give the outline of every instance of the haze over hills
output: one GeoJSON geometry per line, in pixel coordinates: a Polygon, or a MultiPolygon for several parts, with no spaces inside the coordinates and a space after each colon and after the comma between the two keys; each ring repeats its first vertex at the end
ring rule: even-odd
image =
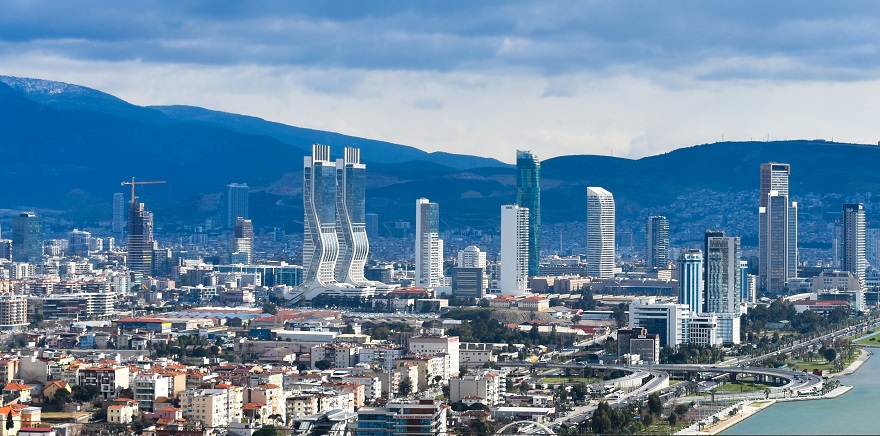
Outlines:
{"type": "MultiPolygon", "coordinates": [[[[334,156],[340,156],[343,146],[359,146],[368,168],[367,211],[379,213],[382,222],[413,221],[415,199],[423,196],[440,203],[443,226],[494,229],[499,225],[499,207],[515,200],[515,169],[494,159],[444,153],[428,153],[409,146],[284,125],[257,118],[186,106],[140,107],[93,89],[50,81],[0,76],[0,185],[0,209],[41,208],[63,211],[72,219],[96,222],[109,219],[112,194],[120,191],[119,181],[132,178],[168,180],[168,185],[144,189],[140,194],[156,212],[157,225],[169,227],[200,222],[219,213],[220,194],[228,182],[247,182],[252,188],[252,216],[257,226],[284,226],[293,232],[301,229],[302,210],[301,199],[302,158],[314,143],[331,144],[334,156]]],[[[668,215],[678,240],[698,240],[699,228],[726,228],[747,238],[756,232],[758,176],[760,162],[778,161],[792,164],[791,187],[792,198],[801,202],[802,231],[817,233],[835,214],[844,200],[855,198],[872,204],[872,193],[880,192],[880,177],[876,170],[880,150],[877,146],[800,140],[771,142],[729,142],[699,145],[637,160],[602,156],[562,156],[542,161],[542,220],[547,224],[585,221],[585,186],[603,186],[616,196],[619,227],[631,226],[636,238],[645,216],[658,213],[668,215]]]]}

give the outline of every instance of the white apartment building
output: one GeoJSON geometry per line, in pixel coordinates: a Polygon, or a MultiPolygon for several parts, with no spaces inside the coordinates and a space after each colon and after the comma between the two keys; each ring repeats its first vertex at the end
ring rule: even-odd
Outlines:
{"type": "Polygon", "coordinates": [[[409,345],[409,352],[424,355],[435,355],[444,354],[448,355],[444,378],[448,378],[459,374],[460,350],[460,342],[458,336],[435,335],[425,335],[421,336],[411,337],[409,345]]]}
{"type": "Polygon", "coordinates": [[[332,368],[348,368],[353,367],[359,363],[359,355],[360,347],[356,345],[339,344],[341,345],[318,345],[311,348],[310,360],[312,369],[316,369],[315,364],[322,360],[327,360],[332,364],[332,368]]]}
{"type": "Polygon", "coordinates": [[[116,398],[119,391],[128,388],[130,382],[128,366],[99,366],[79,370],[76,379],[76,384],[81,386],[90,385],[99,386],[102,399],[107,400],[116,398]]]}
{"type": "Polygon", "coordinates": [[[674,348],[682,344],[689,343],[689,322],[691,314],[689,306],[685,304],[667,303],[658,302],[655,298],[637,298],[632,301],[629,311],[629,328],[643,327],[647,329],[648,333],[659,334],[661,346],[667,346],[674,348]]]}
{"type": "Polygon", "coordinates": [[[443,240],[439,238],[439,204],[430,202],[427,198],[416,199],[416,225],[415,248],[415,285],[427,288],[435,288],[441,286],[443,282],[443,240]]]}
{"type": "Polygon", "coordinates": [[[614,273],[615,259],[615,204],[613,196],[610,192],[600,187],[587,187],[587,272],[590,276],[604,278],[613,277],[614,273]]]}
{"type": "Polygon", "coordinates": [[[159,397],[174,397],[171,388],[173,382],[173,378],[163,375],[154,373],[140,373],[134,377],[134,384],[133,388],[134,394],[134,399],[138,402],[140,410],[152,412],[154,400],[159,397]]]}
{"type": "Polygon", "coordinates": [[[529,241],[529,209],[518,205],[502,205],[501,210],[501,265],[500,290],[503,295],[521,296],[528,293],[529,241]]]}

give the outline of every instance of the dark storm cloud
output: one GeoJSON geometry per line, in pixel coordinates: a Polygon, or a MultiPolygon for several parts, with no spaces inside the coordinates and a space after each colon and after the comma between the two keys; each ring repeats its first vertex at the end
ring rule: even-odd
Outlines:
{"type": "MultiPolygon", "coordinates": [[[[0,53],[45,53],[87,60],[119,61],[137,59],[150,62],[225,65],[253,64],[270,66],[375,70],[481,71],[527,70],[550,76],[572,72],[613,70],[634,73],[665,71],[703,80],[766,78],[781,80],[853,80],[878,77],[880,4],[876,2],[478,2],[369,2],[358,1],[284,2],[261,1],[159,2],[0,2],[0,53]]],[[[547,92],[565,94],[564,87],[547,92]]]]}

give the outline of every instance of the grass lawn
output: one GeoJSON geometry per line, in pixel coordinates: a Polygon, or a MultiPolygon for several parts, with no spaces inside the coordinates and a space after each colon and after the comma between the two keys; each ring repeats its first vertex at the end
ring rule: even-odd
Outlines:
{"type": "Polygon", "coordinates": [[[739,381],[735,382],[726,382],[722,385],[716,388],[716,392],[728,392],[732,393],[745,392],[755,392],[760,391],[762,392],[770,386],[759,383],[754,383],[754,387],[750,381],[743,383],[739,381]]]}
{"type": "Polygon", "coordinates": [[[880,332],[876,332],[867,337],[861,339],[853,342],[856,345],[871,345],[880,347],[880,332]]]}
{"type": "Polygon", "coordinates": [[[91,414],[91,412],[82,411],[80,412],[42,412],[41,415],[43,418],[52,419],[65,419],[70,418],[74,416],[80,417],[82,416],[91,414]]]}
{"type": "Polygon", "coordinates": [[[589,384],[601,381],[601,380],[597,378],[567,377],[545,377],[540,379],[538,383],[557,384],[569,384],[580,383],[589,384]]]}
{"type": "Polygon", "coordinates": [[[768,403],[770,403],[766,401],[762,401],[764,402],[754,402],[749,404],[750,407],[761,407],[768,403]]]}

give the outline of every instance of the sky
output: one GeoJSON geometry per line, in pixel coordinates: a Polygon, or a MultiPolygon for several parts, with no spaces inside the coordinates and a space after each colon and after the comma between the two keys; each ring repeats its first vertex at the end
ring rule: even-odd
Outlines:
{"type": "Polygon", "coordinates": [[[421,149],[493,157],[512,164],[516,149],[532,150],[542,159],[571,154],[594,154],[638,158],[693,145],[724,140],[824,139],[845,142],[878,143],[880,130],[876,130],[880,89],[880,2],[752,1],[682,1],[678,2],[379,1],[144,1],[0,1],[0,74],[62,81],[99,89],[138,105],[184,104],[255,116],[288,124],[411,145],[421,149]]]}

